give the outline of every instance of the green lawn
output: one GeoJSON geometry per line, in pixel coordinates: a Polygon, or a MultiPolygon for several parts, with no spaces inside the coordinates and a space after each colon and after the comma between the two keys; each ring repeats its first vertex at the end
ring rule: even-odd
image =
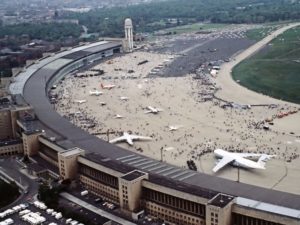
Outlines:
{"type": "Polygon", "coordinates": [[[225,27],[230,26],[229,24],[207,24],[199,23],[196,23],[187,25],[172,27],[173,28],[164,29],[164,31],[169,32],[176,32],[177,34],[186,33],[201,31],[203,31],[215,29],[221,29],[225,27]]]}
{"type": "Polygon", "coordinates": [[[147,26],[165,26],[166,24],[167,23],[163,20],[159,20],[161,21],[157,21],[152,23],[147,24],[147,26]]]}
{"type": "Polygon", "coordinates": [[[300,104],[300,26],[287,31],[272,41],[267,50],[262,51],[241,63],[234,68],[232,75],[235,80],[240,80],[241,84],[253,90],[272,96],[276,98],[298,103],[300,104]]]}
{"type": "Polygon", "coordinates": [[[267,27],[263,27],[249,30],[246,32],[247,39],[248,38],[251,40],[259,41],[260,40],[267,36],[267,35],[273,31],[276,27],[277,26],[265,26],[267,27]]]}

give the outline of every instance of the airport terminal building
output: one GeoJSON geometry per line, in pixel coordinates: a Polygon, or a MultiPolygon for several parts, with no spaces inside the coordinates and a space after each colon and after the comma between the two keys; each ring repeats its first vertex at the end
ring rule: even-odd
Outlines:
{"type": "Polygon", "coordinates": [[[37,175],[48,173],[63,180],[68,179],[77,180],[88,190],[103,199],[118,205],[126,217],[131,217],[134,221],[146,214],[159,218],[171,224],[188,225],[291,225],[300,224],[300,196],[232,181],[181,168],[129,151],[108,143],[76,127],[56,112],[48,97],[48,92],[52,86],[72,71],[87,67],[92,63],[100,61],[122,51],[122,42],[102,41],[76,47],[47,56],[28,66],[15,77],[10,87],[10,91],[13,96],[11,100],[0,105],[0,139],[6,140],[0,143],[0,155],[24,154],[31,158],[34,163],[28,170],[37,175]]]}

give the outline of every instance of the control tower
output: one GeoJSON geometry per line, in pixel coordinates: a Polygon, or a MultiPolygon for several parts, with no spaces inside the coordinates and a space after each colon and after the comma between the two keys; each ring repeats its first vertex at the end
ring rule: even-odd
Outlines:
{"type": "Polygon", "coordinates": [[[133,29],[132,20],[130,18],[126,18],[128,19],[125,19],[125,24],[124,22],[125,28],[125,37],[124,50],[127,52],[132,52],[133,50],[133,29]]]}

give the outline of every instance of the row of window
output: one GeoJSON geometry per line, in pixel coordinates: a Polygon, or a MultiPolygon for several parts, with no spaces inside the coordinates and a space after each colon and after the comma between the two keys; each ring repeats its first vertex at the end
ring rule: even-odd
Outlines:
{"type": "Polygon", "coordinates": [[[185,225],[202,225],[204,224],[204,220],[193,216],[178,212],[173,211],[175,210],[165,208],[165,207],[158,206],[155,204],[148,202],[146,204],[146,208],[147,212],[151,215],[165,220],[166,221],[173,223],[185,225]]]}
{"type": "Polygon", "coordinates": [[[218,225],[218,213],[211,212],[211,225],[218,225]]]}
{"type": "Polygon", "coordinates": [[[187,212],[196,216],[205,217],[205,205],[204,205],[190,201],[173,196],[156,191],[151,189],[145,188],[143,188],[143,195],[145,199],[154,202],[165,205],[169,207],[171,207],[181,211],[187,212]]]}
{"type": "Polygon", "coordinates": [[[125,203],[128,204],[128,195],[127,186],[123,185],[122,186],[123,199],[124,205],[125,203]],[[125,201],[127,202],[124,202],[125,201]]]}
{"type": "Polygon", "coordinates": [[[100,196],[108,200],[117,204],[119,204],[119,197],[118,190],[116,190],[108,186],[104,185],[89,178],[84,176],[80,175],[80,181],[85,185],[87,189],[100,196]]]}
{"type": "Polygon", "coordinates": [[[123,207],[124,209],[128,209],[129,208],[128,204],[128,200],[124,200],[123,198],[123,207]]]}
{"type": "Polygon", "coordinates": [[[96,170],[92,168],[82,164],[79,164],[79,170],[80,174],[87,176],[102,183],[117,189],[119,188],[118,185],[118,178],[115,177],[98,170],[96,170]]]}
{"type": "Polygon", "coordinates": [[[60,172],[62,177],[65,178],[65,170],[64,161],[62,160],[60,160],[60,172]]]}
{"type": "Polygon", "coordinates": [[[17,154],[21,153],[17,150],[4,150],[6,151],[1,150],[0,152],[0,156],[9,156],[17,154]]]}
{"type": "Polygon", "coordinates": [[[284,225],[279,223],[264,220],[247,216],[235,213],[233,213],[232,216],[232,225],[284,225]]]}
{"type": "Polygon", "coordinates": [[[0,152],[5,151],[22,151],[22,145],[11,145],[9,146],[5,146],[0,148],[0,152]]]}

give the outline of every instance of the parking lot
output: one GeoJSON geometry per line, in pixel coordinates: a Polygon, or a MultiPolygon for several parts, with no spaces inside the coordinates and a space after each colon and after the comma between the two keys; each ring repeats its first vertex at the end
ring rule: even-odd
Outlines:
{"type": "Polygon", "coordinates": [[[39,208],[32,203],[33,202],[29,203],[26,202],[12,207],[1,213],[7,214],[3,217],[0,213],[0,224],[2,225],[1,222],[10,219],[13,221],[13,224],[43,224],[49,224],[53,225],[66,224],[66,218],[60,217],[55,218],[55,214],[48,214],[45,209],[39,208]],[[19,209],[18,206],[23,206],[19,209]],[[31,217],[31,219],[25,219],[28,218],[31,217]]]}
{"type": "MultiPolygon", "coordinates": [[[[86,191],[83,188],[72,191],[72,195],[96,207],[106,211],[112,214],[117,216],[121,216],[121,213],[119,206],[112,203],[104,200],[93,194],[89,192],[85,195],[83,196],[82,197],[81,192],[86,191]]],[[[134,221],[130,219],[132,218],[127,218],[125,219],[130,220],[134,223],[144,225],[168,225],[168,223],[164,223],[164,221],[158,218],[153,217],[149,216],[145,213],[139,220],[140,221],[134,221]]],[[[123,218],[125,216],[123,215],[122,215],[123,218]]]]}

